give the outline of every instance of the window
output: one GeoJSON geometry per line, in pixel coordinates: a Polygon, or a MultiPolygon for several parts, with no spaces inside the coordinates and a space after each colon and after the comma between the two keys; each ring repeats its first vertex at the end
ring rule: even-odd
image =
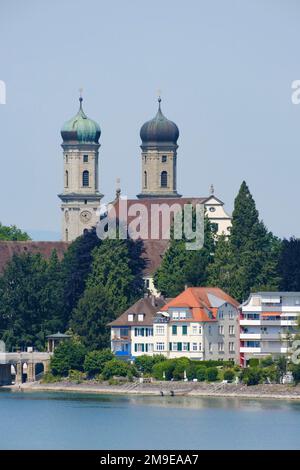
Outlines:
{"type": "Polygon", "coordinates": [[[88,163],[88,155],[83,155],[83,161],[84,163],[88,163]]]}
{"type": "Polygon", "coordinates": [[[135,343],[135,352],[144,352],[145,348],[144,350],[145,345],[142,343],[139,344],[138,342],[136,345],[135,343]]]}
{"type": "Polygon", "coordinates": [[[138,314],[138,321],[141,322],[144,320],[144,314],[138,314]]]}
{"type": "Polygon", "coordinates": [[[199,351],[202,351],[202,343],[199,343],[199,351]]]}
{"type": "Polygon", "coordinates": [[[156,347],[157,351],[164,351],[165,347],[164,343],[160,342],[158,342],[157,344],[156,342],[156,347]]]}
{"type": "Polygon", "coordinates": [[[199,333],[201,336],[202,332],[202,327],[203,326],[199,325],[199,333]]]}
{"type": "Polygon", "coordinates": [[[183,325],[182,328],[182,335],[187,335],[187,325],[183,325]]]}
{"type": "Polygon", "coordinates": [[[127,337],[128,335],[128,328],[120,328],[120,337],[127,337]]]}
{"type": "Polygon", "coordinates": [[[218,345],[218,352],[224,352],[224,343],[223,342],[219,342],[218,345]]]}
{"type": "Polygon", "coordinates": [[[193,325],[192,328],[192,334],[195,335],[197,334],[197,329],[198,331],[197,325],[193,325]]]}
{"type": "Polygon", "coordinates": [[[189,351],[190,348],[188,347],[190,346],[189,343],[184,342],[183,344],[182,342],[182,351],[189,351]]]}
{"type": "Polygon", "coordinates": [[[69,174],[67,170],[66,169],[65,176],[65,187],[68,187],[69,185],[69,174]]]}
{"type": "Polygon", "coordinates": [[[165,331],[165,327],[160,325],[158,326],[156,326],[156,334],[159,335],[164,335],[165,331]]]}
{"type": "Polygon", "coordinates": [[[224,335],[224,326],[223,325],[219,325],[218,328],[219,335],[224,335]]]}
{"type": "Polygon", "coordinates": [[[197,343],[192,343],[192,349],[193,351],[197,351],[197,343]]]}
{"type": "Polygon", "coordinates": [[[209,343],[209,352],[212,352],[212,343],[209,343]]]}
{"type": "Polygon", "coordinates": [[[66,229],[65,232],[65,240],[68,241],[68,229],[66,229]]]}
{"type": "Polygon", "coordinates": [[[161,174],[161,187],[167,187],[168,185],[168,173],[166,171],[162,171],[161,174]]]}
{"type": "Polygon", "coordinates": [[[84,172],[83,170],[82,177],[82,186],[87,187],[89,186],[89,173],[86,169],[84,172]]]}
{"type": "Polygon", "coordinates": [[[167,161],[167,156],[165,155],[163,155],[161,159],[162,163],[166,163],[167,161]]]}
{"type": "Polygon", "coordinates": [[[223,319],[224,317],[224,313],[221,311],[220,310],[218,317],[219,315],[219,319],[223,319]]]}
{"type": "Polygon", "coordinates": [[[186,312],[182,311],[179,313],[180,320],[181,319],[185,319],[186,317],[186,312]]]}
{"type": "Polygon", "coordinates": [[[131,322],[133,321],[133,316],[134,318],[133,314],[128,314],[128,321],[131,322]]]}
{"type": "Polygon", "coordinates": [[[176,343],[171,343],[171,348],[169,348],[173,351],[178,351],[178,344],[176,343]]]}
{"type": "Polygon", "coordinates": [[[66,163],[68,163],[68,155],[66,155],[65,158],[66,163]]]}
{"type": "Polygon", "coordinates": [[[148,172],[144,171],[144,188],[147,188],[147,173],[148,172]]]}
{"type": "Polygon", "coordinates": [[[146,352],[153,352],[153,344],[151,343],[149,343],[145,346],[148,347],[148,351],[146,352]]]}
{"type": "Polygon", "coordinates": [[[230,325],[229,328],[229,335],[234,335],[235,333],[235,329],[234,325],[230,325]]]}
{"type": "Polygon", "coordinates": [[[210,207],[209,210],[211,212],[215,212],[216,210],[216,208],[214,207],[210,207]]]}
{"type": "Polygon", "coordinates": [[[229,313],[229,318],[232,319],[234,318],[234,313],[231,309],[229,313]]]}
{"type": "Polygon", "coordinates": [[[177,335],[177,326],[176,325],[172,325],[172,335],[177,335]]]}
{"type": "Polygon", "coordinates": [[[230,353],[234,353],[235,351],[234,342],[229,342],[229,351],[230,353]]]}
{"type": "Polygon", "coordinates": [[[179,312],[175,311],[174,311],[172,315],[173,320],[174,319],[178,319],[179,317],[179,312]]]}

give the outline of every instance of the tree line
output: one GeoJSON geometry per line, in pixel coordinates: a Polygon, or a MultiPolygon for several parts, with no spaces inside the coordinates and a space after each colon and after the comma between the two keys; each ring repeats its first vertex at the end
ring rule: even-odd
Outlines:
{"type": "MultiPolygon", "coordinates": [[[[94,229],[86,232],[72,243],[61,261],[54,250],[49,260],[45,260],[40,254],[25,254],[13,256],[0,279],[0,337],[6,344],[8,350],[32,346],[40,350],[45,348],[47,334],[68,330],[80,337],[88,351],[109,347],[109,329],[106,324],[118,316],[144,294],[143,270],[145,266],[142,241],[124,240],[99,240],[94,229]]],[[[232,218],[232,226],[229,236],[217,236],[214,226],[205,217],[205,239],[203,249],[196,251],[186,251],[185,240],[172,240],[154,277],[155,286],[165,297],[175,297],[187,286],[218,286],[242,303],[252,290],[275,290],[300,291],[300,240],[293,238],[281,240],[270,232],[261,221],[253,197],[244,181],[235,200],[232,218]]]]}

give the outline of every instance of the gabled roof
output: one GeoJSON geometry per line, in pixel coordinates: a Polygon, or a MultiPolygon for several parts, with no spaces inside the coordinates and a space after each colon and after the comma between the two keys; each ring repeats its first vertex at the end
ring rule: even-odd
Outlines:
{"type": "Polygon", "coordinates": [[[214,321],[216,318],[218,308],[225,303],[228,303],[237,308],[239,304],[237,301],[223,291],[222,289],[214,287],[190,287],[162,307],[161,311],[166,311],[172,308],[189,308],[192,313],[192,321],[214,321]]]}
{"type": "Polygon", "coordinates": [[[161,297],[156,298],[153,296],[142,298],[130,307],[115,320],[109,323],[108,326],[146,326],[144,325],[151,326],[153,323],[153,318],[156,312],[158,311],[165,305],[166,301],[165,299],[161,297]],[[144,318],[143,321],[138,321],[138,314],[144,314],[144,318]],[[133,315],[133,321],[128,321],[128,315],[133,315]]]}

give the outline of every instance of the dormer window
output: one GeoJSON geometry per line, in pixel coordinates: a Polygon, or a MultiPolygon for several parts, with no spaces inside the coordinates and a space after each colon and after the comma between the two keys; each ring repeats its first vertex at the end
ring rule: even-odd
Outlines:
{"type": "Polygon", "coordinates": [[[185,311],[181,311],[179,315],[180,320],[181,319],[185,319],[186,317],[186,312],[185,311]]]}
{"type": "Polygon", "coordinates": [[[138,321],[141,322],[144,320],[144,314],[138,314],[138,321]]]}
{"type": "Polygon", "coordinates": [[[128,314],[128,320],[129,322],[133,322],[134,316],[133,314],[128,314]]]}

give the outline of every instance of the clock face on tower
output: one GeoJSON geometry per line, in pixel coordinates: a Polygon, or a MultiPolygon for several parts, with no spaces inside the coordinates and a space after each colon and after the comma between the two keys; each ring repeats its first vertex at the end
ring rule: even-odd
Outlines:
{"type": "Polygon", "coordinates": [[[89,210],[85,210],[83,211],[82,211],[80,215],[80,219],[83,223],[87,223],[91,220],[92,216],[91,212],[87,211],[89,210]]]}

